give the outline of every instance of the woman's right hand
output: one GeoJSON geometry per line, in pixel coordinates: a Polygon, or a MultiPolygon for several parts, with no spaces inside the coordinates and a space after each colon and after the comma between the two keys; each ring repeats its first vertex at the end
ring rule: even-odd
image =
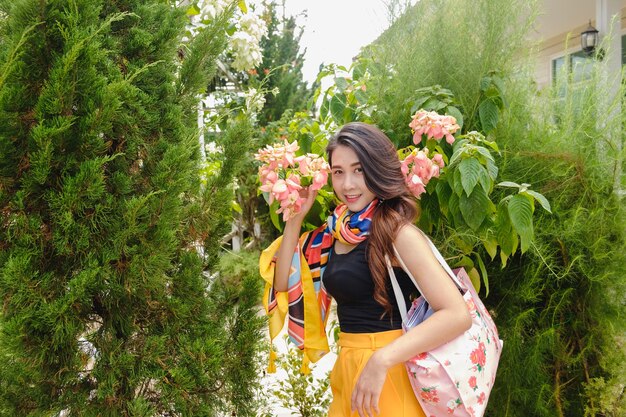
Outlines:
{"type": "Polygon", "coordinates": [[[315,201],[318,191],[311,190],[309,186],[300,190],[300,196],[306,199],[305,200],[302,205],[300,211],[287,221],[287,223],[293,222],[299,226],[303,223],[304,219],[312,207],[315,201]]]}

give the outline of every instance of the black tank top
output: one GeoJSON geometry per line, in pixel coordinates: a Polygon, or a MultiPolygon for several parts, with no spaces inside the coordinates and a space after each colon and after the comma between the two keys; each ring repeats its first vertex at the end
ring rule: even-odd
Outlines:
{"type": "MultiPolygon", "coordinates": [[[[337,301],[337,313],[341,332],[351,333],[372,333],[393,330],[401,328],[401,318],[390,280],[387,281],[387,292],[392,308],[392,315],[387,314],[382,317],[385,312],[384,308],[373,299],[374,285],[366,255],[368,244],[366,239],[346,254],[339,254],[333,251],[327,264],[323,276],[323,284],[327,291],[337,301]]],[[[411,300],[420,294],[404,270],[398,267],[394,267],[394,271],[404,296],[407,310],[410,306],[411,300]]]]}

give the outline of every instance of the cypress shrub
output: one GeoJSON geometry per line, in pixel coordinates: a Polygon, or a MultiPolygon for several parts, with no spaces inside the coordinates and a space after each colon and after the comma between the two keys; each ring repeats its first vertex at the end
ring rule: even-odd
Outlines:
{"type": "Polygon", "coordinates": [[[233,8],[229,9],[188,42],[183,42],[187,20],[184,11],[163,0],[4,0],[0,2],[0,282],[1,313],[0,318],[0,414],[10,416],[60,414],[95,416],[212,415],[228,409],[239,415],[252,415],[249,394],[255,383],[241,384],[241,368],[256,366],[250,360],[258,348],[258,323],[250,320],[259,289],[250,279],[233,286],[210,285],[204,269],[216,270],[220,237],[229,221],[233,191],[229,184],[251,136],[249,123],[242,119],[234,121],[218,143],[224,151],[220,168],[202,184],[197,122],[197,97],[214,74],[216,58],[225,48],[225,33],[233,8]]]}

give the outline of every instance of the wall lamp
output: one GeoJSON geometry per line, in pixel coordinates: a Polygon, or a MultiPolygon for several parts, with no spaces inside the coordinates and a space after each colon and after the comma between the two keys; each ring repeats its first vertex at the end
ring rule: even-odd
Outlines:
{"type": "MultiPolygon", "coordinates": [[[[591,20],[589,20],[589,25],[587,29],[581,33],[581,44],[582,50],[590,56],[594,54],[599,43],[599,33],[597,29],[591,25],[591,20]]],[[[598,50],[598,55],[601,60],[602,51],[598,50]]]]}

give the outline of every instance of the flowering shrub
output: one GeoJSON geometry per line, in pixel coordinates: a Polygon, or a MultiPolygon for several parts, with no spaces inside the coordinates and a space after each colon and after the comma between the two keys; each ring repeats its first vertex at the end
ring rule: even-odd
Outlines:
{"type": "MultiPolygon", "coordinates": [[[[231,65],[237,71],[244,71],[255,67],[261,63],[262,59],[262,52],[260,44],[261,40],[267,33],[267,28],[265,22],[258,16],[250,12],[244,1],[239,3],[239,9],[242,13],[236,15],[237,21],[232,23],[236,29],[234,33],[229,32],[229,45],[233,55],[234,59],[231,65]]],[[[191,20],[191,24],[188,29],[191,33],[195,34],[198,30],[202,30],[210,20],[214,19],[229,7],[230,2],[225,0],[203,0],[189,7],[187,14],[191,20]]]]}
{"type": "Polygon", "coordinates": [[[198,2],[198,8],[201,13],[201,19],[204,20],[209,19],[213,19],[224,11],[229,5],[229,0],[202,0],[198,2]]]}
{"type": "Polygon", "coordinates": [[[454,117],[447,115],[441,115],[433,111],[428,111],[421,109],[415,113],[409,126],[412,130],[413,136],[413,141],[416,145],[420,143],[423,135],[426,135],[426,139],[434,138],[435,140],[439,141],[444,137],[446,138],[446,142],[450,144],[454,143],[454,139],[453,135],[460,127],[454,117]]]}
{"type": "Polygon", "coordinates": [[[267,32],[267,28],[264,22],[260,17],[250,13],[246,13],[240,19],[238,23],[238,29],[231,37],[229,43],[233,51],[234,59],[232,66],[237,70],[241,71],[253,68],[260,64],[263,58],[260,43],[262,38],[267,32]]]}
{"type": "Polygon", "coordinates": [[[261,185],[260,189],[266,197],[270,206],[275,201],[279,202],[278,214],[282,213],[285,222],[299,212],[305,199],[300,196],[300,191],[307,186],[314,191],[321,189],[327,182],[330,168],[327,162],[321,157],[315,154],[296,156],[299,147],[296,142],[290,143],[285,139],[284,145],[276,144],[272,146],[269,145],[255,153],[255,159],[263,163],[259,168],[259,178],[261,185]]]}
{"type": "Polygon", "coordinates": [[[418,198],[426,191],[425,187],[432,177],[439,177],[440,169],[444,167],[444,161],[441,154],[435,154],[432,159],[428,157],[429,151],[427,147],[422,150],[414,149],[401,161],[401,168],[402,172],[405,176],[406,183],[412,193],[418,198]]]}

